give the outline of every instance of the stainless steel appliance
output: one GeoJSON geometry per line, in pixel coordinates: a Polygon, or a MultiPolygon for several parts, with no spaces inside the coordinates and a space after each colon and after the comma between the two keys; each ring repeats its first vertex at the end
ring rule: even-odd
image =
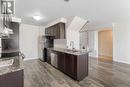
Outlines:
{"type": "Polygon", "coordinates": [[[54,46],[54,36],[50,36],[47,35],[43,36],[42,35],[43,45],[43,57],[39,59],[45,62],[47,61],[47,48],[53,48],[54,46]]]}
{"type": "Polygon", "coordinates": [[[51,52],[51,63],[53,66],[57,68],[58,67],[57,60],[57,55],[58,57],[57,52],[51,52]]]}

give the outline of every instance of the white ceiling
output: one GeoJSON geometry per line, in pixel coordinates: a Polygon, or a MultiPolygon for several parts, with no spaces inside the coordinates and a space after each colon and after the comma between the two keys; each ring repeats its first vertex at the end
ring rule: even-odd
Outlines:
{"type": "Polygon", "coordinates": [[[111,23],[118,19],[130,19],[130,0],[71,0],[68,2],[64,2],[64,0],[15,0],[16,2],[16,16],[22,18],[22,21],[25,23],[37,25],[44,25],[52,20],[53,20],[60,17],[69,16],[79,16],[85,18],[85,19],[90,21],[89,26],[97,26],[106,25],[111,23]],[[36,21],[33,19],[32,18],[33,15],[41,15],[41,17],[43,17],[41,21],[36,21]]]}

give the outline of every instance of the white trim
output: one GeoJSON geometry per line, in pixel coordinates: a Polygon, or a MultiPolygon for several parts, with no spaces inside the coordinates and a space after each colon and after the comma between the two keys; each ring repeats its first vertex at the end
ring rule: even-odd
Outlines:
{"type": "Polygon", "coordinates": [[[90,58],[97,58],[95,59],[99,58],[97,56],[93,56],[89,55],[90,58]]]}
{"type": "Polygon", "coordinates": [[[120,59],[116,60],[118,59],[113,59],[114,63],[115,62],[121,63],[130,64],[130,62],[128,61],[118,60],[120,59]]]}
{"type": "Polygon", "coordinates": [[[25,58],[24,61],[35,60],[40,58],[25,58]]]}

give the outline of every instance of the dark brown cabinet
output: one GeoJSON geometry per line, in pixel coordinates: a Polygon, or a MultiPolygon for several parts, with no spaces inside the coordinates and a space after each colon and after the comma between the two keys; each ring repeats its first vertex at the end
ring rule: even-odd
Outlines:
{"type": "Polygon", "coordinates": [[[67,74],[72,77],[75,78],[76,78],[76,56],[70,54],[66,54],[65,57],[65,70],[66,74],[67,74]]]}
{"type": "Polygon", "coordinates": [[[58,69],[71,77],[76,80],[81,80],[88,75],[88,53],[81,55],[74,55],[62,52],[57,52],[58,54],[58,69]]]}
{"type": "Polygon", "coordinates": [[[65,39],[66,37],[65,38],[66,34],[65,27],[65,23],[60,23],[56,24],[45,29],[45,34],[48,35],[56,37],[54,38],[57,39],[65,39]]]}
{"type": "Polygon", "coordinates": [[[59,30],[59,38],[61,39],[65,39],[66,38],[66,34],[65,25],[64,23],[60,23],[58,27],[60,28],[58,28],[59,30]]]}
{"type": "Polygon", "coordinates": [[[24,74],[23,70],[19,70],[21,71],[12,72],[12,73],[5,74],[1,76],[0,77],[0,87],[24,87],[24,75],[22,74],[24,74]]]}
{"type": "Polygon", "coordinates": [[[65,72],[65,54],[61,52],[58,52],[58,69],[62,71],[63,72],[65,72]]]}

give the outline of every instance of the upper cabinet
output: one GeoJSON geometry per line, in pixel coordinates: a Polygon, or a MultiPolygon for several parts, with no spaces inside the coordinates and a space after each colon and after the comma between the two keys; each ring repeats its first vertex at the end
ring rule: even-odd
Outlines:
{"type": "Polygon", "coordinates": [[[52,26],[46,28],[45,31],[46,36],[47,35],[54,36],[56,40],[57,39],[65,39],[66,37],[65,24],[66,23],[60,23],[56,24],[52,26]]]}

